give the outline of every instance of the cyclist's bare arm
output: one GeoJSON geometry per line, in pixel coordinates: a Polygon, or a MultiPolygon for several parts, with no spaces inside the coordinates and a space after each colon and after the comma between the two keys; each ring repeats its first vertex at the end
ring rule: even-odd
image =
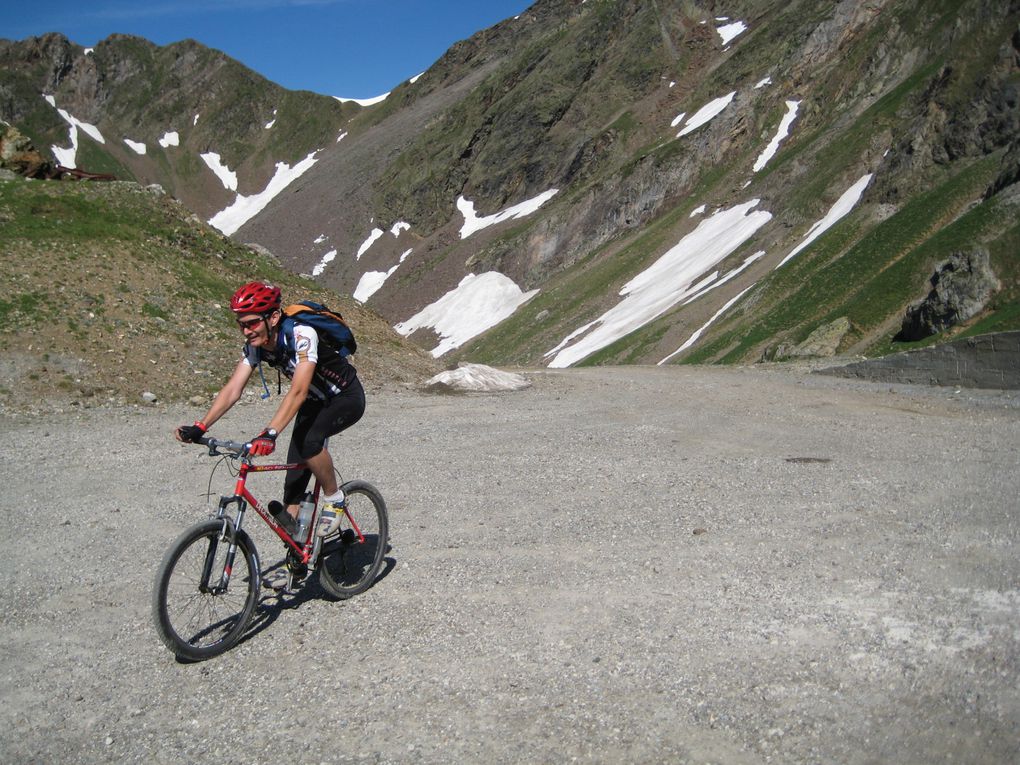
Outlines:
{"type": "Polygon", "coordinates": [[[225,414],[240,398],[248,381],[254,370],[242,359],[237,365],[230,378],[217,394],[209,410],[201,421],[208,428],[225,414]]]}
{"type": "Polygon", "coordinates": [[[296,366],[290,386],[273,417],[267,426],[281,432],[291,421],[307,397],[312,378],[316,368],[315,362],[309,361],[301,361],[296,366]]]}

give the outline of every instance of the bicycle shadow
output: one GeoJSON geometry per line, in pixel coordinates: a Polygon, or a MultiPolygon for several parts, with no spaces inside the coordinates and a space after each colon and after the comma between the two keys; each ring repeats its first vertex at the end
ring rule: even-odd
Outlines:
{"type": "MultiPolygon", "coordinates": [[[[267,583],[267,579],[275,578],[285,583],[286,575],[286,558],[281,558],[272,565],[262,571],[262,588],[264,592],[260,597],[248,629],[236,645],[240,645],[253,638],[269,627],[286,611],[298,608],[305,603],[317,599],[341,603],[344,599],[337,598],[324,590],[319,582],[317,571],[313,569],[307,575],[293,590],[280,589],[267,583]]],[[[393,547],[388,543],[382,567],[367,591],[372,589],[388,576],[395,567],[396,559],[390,555],[393,547]]]]}

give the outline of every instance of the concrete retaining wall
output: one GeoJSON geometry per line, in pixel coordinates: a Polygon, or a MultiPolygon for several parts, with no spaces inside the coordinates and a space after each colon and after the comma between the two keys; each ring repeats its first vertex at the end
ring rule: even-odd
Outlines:
{"type": "Polygon", "coordinates": [[[934,347],[909,351],[881,358],[817,371],[822,374],[887,382],[995,389],[1020,389],[1020,331],[984,335],[955,341],[934,347]]]}

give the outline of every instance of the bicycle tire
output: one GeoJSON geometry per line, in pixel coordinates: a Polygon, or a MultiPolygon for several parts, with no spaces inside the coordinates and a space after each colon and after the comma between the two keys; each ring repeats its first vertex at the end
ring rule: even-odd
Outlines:
{"type": "Polygon", "coordinates": [[[161,640],[179,658],[197,661],[208,659],[227,651],[239,641],[252,618],[260,590],[259,567],[254,543],[244,531],[237,534],[237,549],[228,586],[224,591],[210,591],[202,586],[203,572],[208,560],[211,565],[209,581],[219,583],[223,570],[228,543],[220,538],[223,525],[221,520],[212,519],[192,526],[180,535],[166,553],[157,572],[153,598],[153,616],[161,640]]]}
{"type": "Polygon", "coordinates": [[[355,480],[344,484],[341,488],[345,494],[348,514],[344,517],[338,530],[324,539],[318,564],[320,584],[327,593],[339,599],[348,599],[363,592],[373,585],[383,564],[388,542],[388,517],[385,503],[380,493],[370,483],[355,480]],[[351,523],[351,519],[363,535],[360,540],[351,523]]]}

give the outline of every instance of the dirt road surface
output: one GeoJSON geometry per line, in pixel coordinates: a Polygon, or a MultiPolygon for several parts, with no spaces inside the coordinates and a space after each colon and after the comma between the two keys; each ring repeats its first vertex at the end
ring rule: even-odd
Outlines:
{"type": "MultiPolygon", "coordinates": [[[[620,368],[529,372],[534,387],[511,395],[441,396],[396,389],[371,392],[366,418],[333,446],[346,476],[373,481],[389,501],[392,539],[385,574],[368,593],[343,603],[330,600],[313,580],[292,597],[266,590],[249,637],[224,656],[199,664],[178,663],[156,637],[149,605],[156,566],[176,534],[211,511],[204,498],[213,462],[201,448],[174,443],[170,430],[199,414],[182,408],[111,408],[0,419],[3,590],[0,594],[0,762],[79,763],[466,763],[1006,763],[1020,758],[1020,394],[849,382],[786,369],[620,368]]],[[[275,400],[242,404],[213,430],[218,437],[251,437],[269,420],[275,400]]],[[[249,523],[269,576],[282,558],[282,546],[254,516],[249,523]]],[[[267,475],[252,481],[256,495],[274,496],[279,480],[267,475]]],[[[232,481],[220,468],[211,488],[226,492],[232,481]]]]}

